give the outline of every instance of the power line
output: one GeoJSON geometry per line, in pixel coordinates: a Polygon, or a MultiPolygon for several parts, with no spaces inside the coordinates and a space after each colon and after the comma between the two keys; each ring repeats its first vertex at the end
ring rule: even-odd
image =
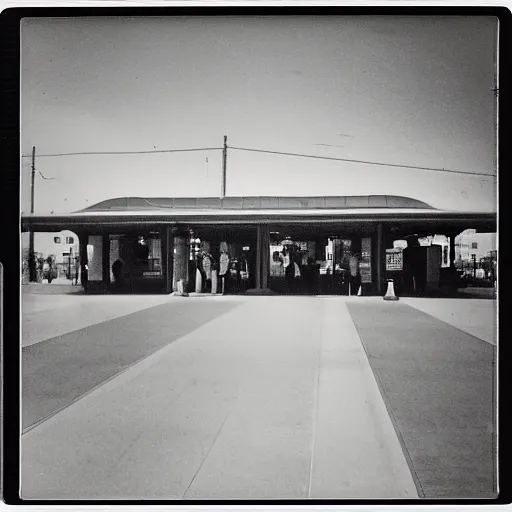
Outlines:
{"type": "MultiPolygon", "coordinates": [[[[230,146],[227,147],[234,150],[291,156],[306,158],[348,162],[398,168],[406,168],[420,170],[451,173],[480,176],[485,177],[496,177],[496,174],[489,174],[466,171],[460,171],[442,168],[436,168],[397,164],[352,159],[314,155],[275,151],[251,148],[245,148],[230,146]]],[[[117,155],[171,153],[180,152],[214,151],[227,149],[223,147],[217,147],[213,148],[194,148],[180,149],[158,150],[130,151],[81,152],[39,154],[38,157],[53,157],[68,156],[91,155],[117,155]]],[[[33,155],[22,155],[22,158],[31,158],[33,155]]],[[[44,179],[54,179],[52,178],[46,178],[40,173],[44,179]]]]}
{"type": "Polygon", "coordinates": [[[46,177],[38,170],[37,170],[41,177],[46,180],[53,180],[56,178],[50,177],[51,178],[46,177]]]}
{"type": "MultiPolygon", "coordinates": [[[[201,148],[181,149],[159,150],[133,151],[116,151],[94,152],[80,152],[64,153],[42,154],[37,155],[38,158],[43,157],[76,156],[79,155],[111,155],[134,154],[143,154],[166,153],[183,152],[206,151],[222,150],[223,148],[216,147],[218,148],[201,148]]],[[[31,155],[22,155],[23,158],[31,158],[31,155]]]]}
{"type": "Polygon", "coordinates": [[[229,149],[254,152],[292,156],[317,159],[341,161],[355,163],[368,164],[381,166],[416,169],[421,170],[453,173],[474,175],[488,177],[494,177],[497,176],[493,174],[475,173],[477,172],[451,170],[442,168],[434,168],[387,163],[367,161],[335,157],[331,157],[312,155],[294,153],[265,150],[249,148],[244,148],[229,146],[229,149]]]}

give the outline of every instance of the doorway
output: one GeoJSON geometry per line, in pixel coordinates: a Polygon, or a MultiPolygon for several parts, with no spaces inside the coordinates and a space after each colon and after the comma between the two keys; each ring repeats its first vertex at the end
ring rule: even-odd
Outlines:
{"type": "Polygon", "coordinates": [[[354,253],[360,251],[361,238],[352,235],[323,237],[293,235],[287,235],[277,231],[270,231],[270,287],[273,291],[285,295],[350,295],[350,268],[351,258],[354,253]]]}

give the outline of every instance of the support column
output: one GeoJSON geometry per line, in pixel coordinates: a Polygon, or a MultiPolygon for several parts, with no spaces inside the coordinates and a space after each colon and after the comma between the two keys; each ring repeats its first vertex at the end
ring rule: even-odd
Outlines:
{"type": "Polygon", "coordinates": [[[80,279],[81,283],[85,291],[87,288],[87,271],[84,269],[87,264],[87,255],[88,233],[78,233],[79,245],[79,253],[80,275],[80,279]]]}
{"type": "Polygon", "coordinates": [[[455,242],[456,234],[450,232],[449,237],[449,258],[450,268],[455,268],[455,242]]]}
{"type": "Polygon", "coordinates": [[[169,225],[161,230],[162,248],[162,268],[164,280],[164,292],[168,294],[173,293],[173,275],[174,277],[173,268],[174,256],[173,251],[174,249],[172,229],[169,225]]]}
{"type": "Polygon", "coordinates": [[[173,242],[174,246],[173,253],[173,279],[172,281],[173,291],[177,291],[178,289],[177,285],[180,280],[188,281],[188,271],[189,249],[188,244],[189,236],[187,232],[175,230],[173,233],[173,242]]]}
{"type": "Polygon", "coordinates": [[[268,225],[257,225],[257,232],[256,255],[256,281],[255,285],[257,289],[269,288],[270,258],[270,234],[268,225]]]}
{"type": "Polygon", "coordinates": [[[102,266],[103,280],[104,284],[108,286],[110,283],[110,238],[108,234],[104,234],[102,241],[102,266]]]}
{"type": "Polygon", "coordinates": [[[103,235],[89,235],[87,242],[87,254],[88,276],[88,282],[102,283],[103,277],[103,235]]]}
{"type": "Polygon", "coordinates": [[[382,223],[377,223],[377,232],[376,255],[377,261],[376,268],[377,290],[381,296],[384,292],[382,286],[385,273],[385,261],[384,242],[384,238],[383,227],[382,223]]]}

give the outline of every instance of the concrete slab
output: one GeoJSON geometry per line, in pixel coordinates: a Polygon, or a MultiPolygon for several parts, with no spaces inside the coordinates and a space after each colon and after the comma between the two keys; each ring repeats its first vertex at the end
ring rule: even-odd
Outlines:
{"type": "Polygon", "coordinates": [[[377,391],[353,334],[343,300],[331,302],[314,299],[291,298],[275,299],[245,298],[242,305],[200,326],[137,363],[22,436],[22,498],[61,499],[174,499],[253,498],[352,497],[355,489],[369,497],[380,495],[387,489],[411,489],[398,443],[393,437],[377,391]],[[345,320],[325,330],[325,319],[338,315],[345,320]],[[325,440],[325,434],[336,436],[333,441],[325,440]]]}
{"type": "Polygon", "coordinates": [[[93,325],[137,312],[168,302],[171,297],[162,295],[144,296],[120,296],[52,295],[23,294],[21,307],[22,319],[22,326],[21,335],[23,348],[42,341],[69,333],[93,325]]]}
{"type": "Polygon", "coordinates": [[[496,346],[497,334],[497,304],[496,300],[469,299],[459,299],[441,298],[437,299],[421,298],[402,298],[401,301],[419,310],[485,341],[496,346]]]}
{"type": "Polygon", "coordinates": [[[487,498],[496,496],[495,409],[494,381],[495,349],[492,345],[401,302],[389,303],[389,301],[348,302],[349,309],[396,426],[404,442],[412,468],[426,497],[487,498]],[[458,480],[454,471],[462,472],[458,480]]]}
{"type": "Polygon", "coordinates": [[[388,414],[358,335],[346,306],[354,298],[343,301],[327,301],[324,314],[322,344],[318,390],[318,396],[310,497],[320,499],[346,498],[353,499],[413,499],[418,497],[415,485],[395,431],[388,414]]]}
{"type": "Polygon", "coordinates": [[[185,495],[185,499],[307,499],[313,432],[313,418],[323,306],[321,302],[305,302],[296,297],[276,301],[253,297],[251,314],[234,331],[244,335],[231,349],[246,363],[245,377],[239,388],[237,400],[211,451],[185,495]]]}
{"type": "Polygon", "coordinates": [[[175,300],[160,305],[117,318],[82,329],[23,348],[22,353],[22,424],[25,429],[48,417],[100,384],[157,350],[241,304],[241,300],[231,300],[211,302],[206,309],[200,301],[186,302],[175,300]]]}

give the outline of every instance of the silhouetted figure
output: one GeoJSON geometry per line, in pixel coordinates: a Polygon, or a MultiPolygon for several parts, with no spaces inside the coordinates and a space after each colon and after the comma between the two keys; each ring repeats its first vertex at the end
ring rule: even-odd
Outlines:
{"type": "Polygon", "coordinates": [[[88,265],[86,261],[85,263],[83,263],[81,270],[81,283],[84,288],[84,290],[87,289],[88,283],[88,265]]]}
{"type": "Polygon", "coordinates": [[[112,272],[116,286],[120,286],[122,284],[123,278],[123,265],[122,261],[118,259],[113,263],[112,268],[112,272]]]}
{"type": "Polygon", "coordinates": [[[308,293],[314,295],[318,295],[319,288],[319,284],[320,266],[312,257],[309,257],[307,267],[307,283],[308,293]]]}
{"type": "Polygon", "coordinates": [[[303,276],[303,271],[301,263],[301,255],[295,255],[295,257],[291,258],[291,262],[286,268],[285,274],[289,291],[293,294],[297,294],[300,292],[301,284],[303,276]]]}
{"type": "Polygon", "coordinates": [[[350,257],[349,263],[350,271],[349,283],[350,289],[350,295],[357,295],[359,288],[361,284],[361,278],[359,268],[359,259],[357,254],[355,254],[350,257]]]}
{"type": "Polygon", "coordinates": [[[79,261],[77,257],[75,260],[74,274],[75,272],[75,285],[78,285],[79,279],[79,261]]]}

